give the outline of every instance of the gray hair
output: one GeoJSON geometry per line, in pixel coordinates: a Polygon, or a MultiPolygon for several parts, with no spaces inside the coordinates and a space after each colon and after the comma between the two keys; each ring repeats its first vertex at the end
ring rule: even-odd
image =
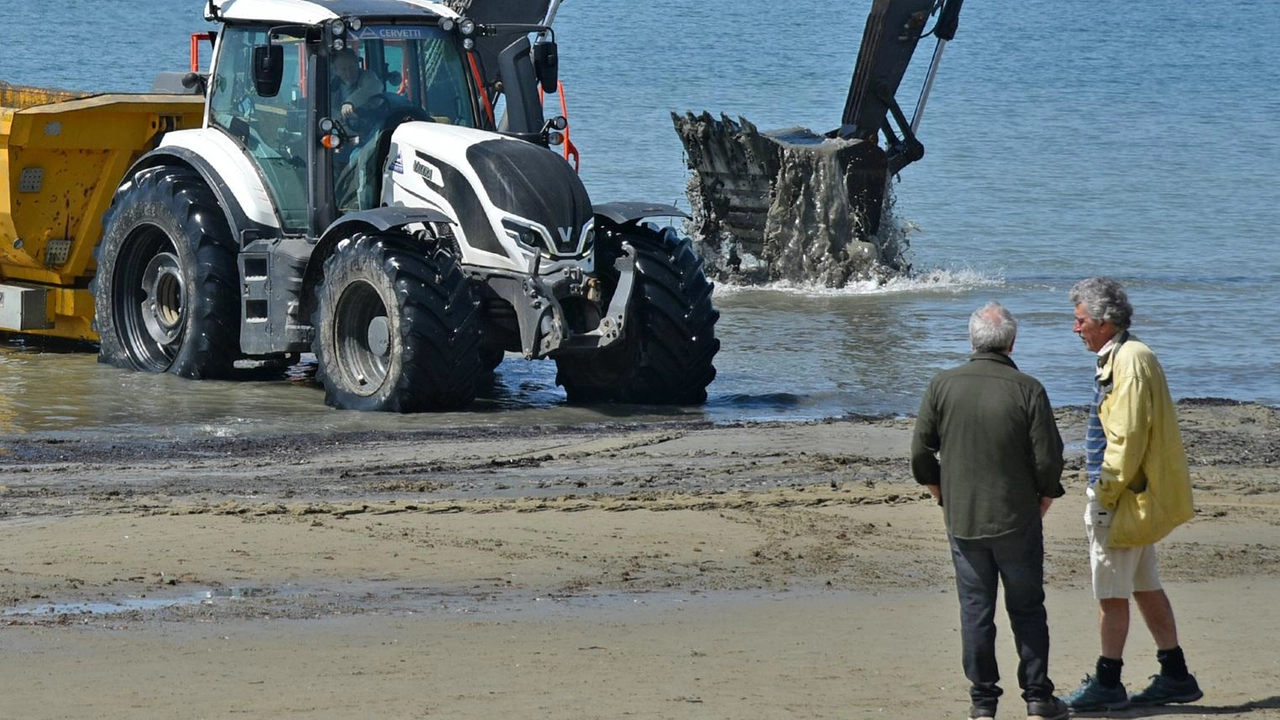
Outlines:
{"type": "Polygon", "coordinates": [[[1083,305],[1090,317],[1098,322],[1109,321],[1119,330],[1129,329],[1133,310],[1123,286],[1117,281],[1108,277],[1092,277],[1078,282],[1070,289],[1069,298],[1073,305],[1083,305]]]}
{"type": "Polygon", "coordinates": [[[1007,308],[993,300],[975,311],[969,319],[969,335],[974,352],[1007,352],[1013,345],[1017,331],[1017,321],[1007,308]]]}

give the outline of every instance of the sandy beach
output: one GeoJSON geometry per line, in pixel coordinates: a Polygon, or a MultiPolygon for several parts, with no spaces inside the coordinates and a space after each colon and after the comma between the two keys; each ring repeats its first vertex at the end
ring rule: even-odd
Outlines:
{"type": "MultiPolygon", "coordinates": [[[[715,425],[681,423],[216,439],[180,443],[0,438],[0,718],[208,718],[229,716],[324,718],[963,718],[967,711],[966,683],[959,665],[958,611],[940,511],[911,480],[906,460],[911,419],[854,418],[816,423],[715,425]]],[[[1280,611],[1280,411],[1252,404],[1191,400],[1179,408],[1196,486],[1197,517],[1161,545],[1162,568],[1189,661],[1207,694],[1195,705],[1115,715],[1280,718],[1280,611]]],[[[1058,418],[1068,445],[1067,497],[1054,504],[1046,521],[1053,678],[1064,693],[1092,670],[1098,647],[1082,523],[1082,412],[1064,408],[1058,418]]],[[[1140,686],[1158,669],[1150,636],[1136,621],[1126,653],[1125,681],[1140,686]]],[[[1007,621],[1001,619],[1001,660],[1007,692],[1000,717],[1023,717],[1007,621]]]]}

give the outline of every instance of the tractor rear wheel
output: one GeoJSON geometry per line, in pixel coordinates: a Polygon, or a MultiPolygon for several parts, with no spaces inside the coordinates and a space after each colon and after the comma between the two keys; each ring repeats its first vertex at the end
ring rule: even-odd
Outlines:
{"type": "Polygon", "coordinates": [[[157,166],[138,171],[119,188],[104,218],[104,236],[96,252],[98,269],[91,285],[95,301],[95,322],[100,341],[99,360],[123,368],[146,372],[169,373],[192,379],[229,377],[239,357],[240,304],[236,247],[224,213],[211,189],[194,169],[178,166],[157,166]]]}
{"type": "Polygon", "coordinates": [[[619,276],[612,266],[624,240],[636,250],[635,285],[622,341],[594,355],[567,355],[557,359],[557,384],[563,385],[570,403],[619,402],[654,404],[700,404],[706,401],[706,388],[715,378],[714,357],[721,345],[713,332],[720,313],[711,304],[713,285],[705,276],[700,258],[693,252],[690,241],[669,227],[660,232],[636,225],[607,230],[597,251],[597,265],[604,279],[615,287],[619,276]]]}
{"type": "Polygon", "coordinates": [[[477,380],[483,369],[480,352],[482,317],[471,287],[452,255],[443,250],[434,250],[402,234],[369,232],[344,240],[326,261],[313,323],[317,333],[312,345],[318,361],[317,376],[325,388],[327,404],[343,409],[413,412],[458,409],[474,400],[477,380]]]}

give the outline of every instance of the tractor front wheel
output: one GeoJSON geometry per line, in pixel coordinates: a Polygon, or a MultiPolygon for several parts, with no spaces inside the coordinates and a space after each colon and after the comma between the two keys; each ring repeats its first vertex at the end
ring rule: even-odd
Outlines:
{"type": "Polygon", "coordinates": [[[603,278],[616,287],[617,271],[611,266],[624,241],[635,249],[635,285],[622,341],[594,355],[567,355],[557,359],[557,383],[564,387],[570,403],[613,402],[696,405],[706,401],[706,388],[716,376],[712,360],[721,346],[713,331],[720,314],[712,305],[713,284],[705,277],[701,260],[694,254],[690,242],[670,227],[658,232],[642,226],[625,226],[606,230],[602,246],[597,249],[597,266],[603,278]]]}
{"type": "Polygon", "coordinates": [[[431,248],[398,233],[359,233],[340,244],[325,262],[314,323],[317,332],[312,346],[318,360],[318,377],[326,390],[326,403],[341,409],[411,412],[461,409],[474,399],[477,380],[483,369],[480,351],[482,317],[469,283],[450,253],[431,248]]]}

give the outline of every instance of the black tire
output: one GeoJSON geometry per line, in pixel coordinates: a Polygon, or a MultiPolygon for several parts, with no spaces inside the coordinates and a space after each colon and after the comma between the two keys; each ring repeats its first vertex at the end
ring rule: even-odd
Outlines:
{"type": "Polygon", "coordinates": [[[505,357],[505,352],[500,348],[485,347],[481,351],[481,355],[482,369],[489,373],[494,373],[505,357]]]}
{"type": "Polygon", "coordinates": [[[225,378],[233,374],[235,361],[242,357],[239,349],[240,299],[235,243],[224,212],[211,189],[196,171],[183,166],[160,166],[140,170],[120,186],[104,219],[104,238],[95,252],[98,267],[91,286],[95,301],[95,323],[99,338],[99,361],[138,371],[173,374],[190,379],[225,378]]]}
{"type": "Polygon", "coordinates": [[[713,360],[720,346],[713,329],[720,315],[711,302],[713,285],[706,277],[701,260],[693,251],[689,239],[681,238],[672,227],[659,231],[636,226],[607,230],[597,251],[597,266],[608,283],[617,283],[617,272],[611,267],[624,240],[636,248],[635,284],[623,342],[592,356],[565,356],[557,359],[557,384],[563,385],[570,403],[615,402],[698,405],[706,401],[706,388],[716,376],[713,360]]]}
{"type": "Polygon", "coordinates": [[[341,409],[412,412],[460,409],[474,400],[477,380],[483,369],[480,356],[482,317],[471,287],[451,253],[433,249],[397,233],[360,233],[342,242],[324,264],[324,278],[318,290],[318,302],[313,322],[316,332],[313,348],[318,360],[317,377],[326,389],[326,403],[341,409]]]}

